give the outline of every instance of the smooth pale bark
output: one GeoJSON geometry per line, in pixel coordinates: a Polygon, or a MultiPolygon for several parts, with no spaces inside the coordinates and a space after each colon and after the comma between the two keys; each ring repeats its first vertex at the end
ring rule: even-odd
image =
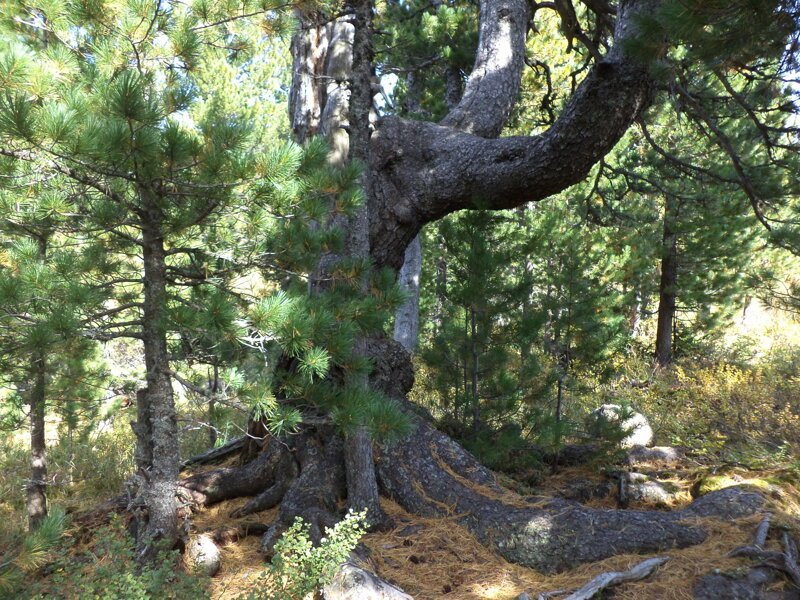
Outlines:
{"type": "Polygon", "coordinates": [[[320,84],[325,64],[324,58],[327,52],[329,37],[329,26],[316,23],[314,18],[298,12],[298,28],[292,39],[291,50],[293,58],[292,71],[292,83],[289,99],[289,112],[294,138],[300,141],[309,139],[318,133],[324,100],[321,93],[323,89],[320,84]]]}
{"type": "Polygon", "coordinates": [[[395,318],[394,333],[394,339],[402,345],[409,353],[413,353],[416,347],[419,333],[419,316],[420,282],[422,267],[422,247],[420,235],[417,235],[406,248],[403,265],[398,276],[399,285],[407,295],[406,300],[397,311],[395,318]]]}

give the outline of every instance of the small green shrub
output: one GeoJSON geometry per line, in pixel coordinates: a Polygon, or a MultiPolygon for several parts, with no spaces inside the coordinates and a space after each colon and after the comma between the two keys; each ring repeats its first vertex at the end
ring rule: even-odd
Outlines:
{"type": "Polygon", "coordinates": [[[51,553],[61,540],[64,533],[66,518],[64,511],[58,507],[53,507],[46,518],[44,518],[35,531],[21,538],[17,545],[0,556],[0,596],[11,597],[19,593],[24,585],[26,576],[34,572],[47,563],[51,553]]]}
{"type": "Polygon", "coordinates": [[[331,581],[339,565],[344,562],[365,532],[366,510],[358,513],[348,512],[344,519],[331,528],[326,528],[326,534],[319,546],[314,547],[309,535],[309,526],[298,517],[292,525],[275,545],[275,555],[269,568],[259,579],[258,589],[251,592],[248,597],[251,600],[300,600],[318,590],[331,581]]]}
{"type": "Polygon", "coordinates": [[[61,546],[58,558],[47,565],[48,576],[37,579],[22,598],[101,600],[202,599],[210,597],[206,587],[207,580],[201,576],[186,573],[181,567],[179,552],[162,550],[150,565],[140,568],[136,563],[133,542],[120,519],[115,519],[107,526],[97,530],[92,546],[77,552],[67,541],[61,546]]]}

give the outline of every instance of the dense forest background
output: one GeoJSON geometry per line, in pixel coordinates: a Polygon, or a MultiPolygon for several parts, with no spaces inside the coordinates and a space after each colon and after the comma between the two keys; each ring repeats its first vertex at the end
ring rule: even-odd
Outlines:
{"type": "MultiPolygon", "coordinates": [[[[720,549],[703,553],[732,572],[753,561],[725,557],[768,511],[786,534],[770,540],[787,558],[768,585],[800,586],[795,542],[800,516],[800,167],[798,52],[800,7],[789,1],[378,2],[285,3],[259,0],[3,2],[0,49],[0,594],[12,597],[303,597],[328,582],[360,538],[376,555],[426,543],[401,532],[412,526],[439,536],[435,519],[449,519],[455,545],[493,546],[513,526],[468,497],[472,523],[413,451],[424,440],[457,481],[503,507],[537,506],[554,496],[597,509],[657,509],[630,525],[647,530],[723,488],[755,489],[771,501],[734,532],[707,525],[720,549]],[[261,545],[223,547],[223,573],[212,580],[183,565],[173,548],[191,546],[197,534],[239,527],[233,538],[246,541],[250,515],[261,545]],[[630,424],[641,417],[653,432],[646,444],[676,452],[680,459],[631,467],[630,424]],[[567,139],[556,161],[519,165],[527,140],[543,140],[540,155],[567,139]],[[405,402],[403,360],[413,362],[413,385],[405,402]],[[508,64],[520,72],[503,105],[508,64]],[[494,474],[463,461],[461,445],[494,474]],[[507,142],[468,154],[477,140],[507,142]]],[[[678,529],[662,539],[584,551],[545,548],[474,550],[476,563],[496,560],[493,575],[476,569],[441,586],[437,573],[454,569],[435,551],[373,560],[368,569],[419,597],[499,598],[570,588],[596,574],[576,565],[692,544],[678,529]],[[541,579],[528,586],[522,570],[499,577],[506,560],[546,573],[571,572],[575,580],[541,579]],[[436,579],[437,592],[415,582],[436,579]]],[[[622,597],[660,597],[675,581],[655,579],[651,588],[621,588],[622,597]]],[[[689,595],[699,572],[675,574],[689,595]]],[[[577,548],[593,524],[569,530],[577,548]]],[[[626,521],[598,525],[624,531],[626,521]]]]}

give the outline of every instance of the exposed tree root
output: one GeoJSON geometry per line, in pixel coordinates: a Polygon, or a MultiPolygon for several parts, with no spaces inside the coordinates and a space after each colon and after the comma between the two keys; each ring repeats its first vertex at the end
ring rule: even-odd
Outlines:
{"type": "Polygon", "coordinates": [[[209,464],[213,464],[223,460],[229,456],[234,454],[241,453],[247,442],[246,435],[230,441],[222,446],[215,448],[209,450],[186,460],[181,463],[181,472],[191,467],[209,464]]]}
{"type": "Polygon", "coordinates": [[[760,561],[756,568],[767,567],[784,573],[796,587],[800,588],[800,565],[798,565],[798,548],[796,543],[789,533],[784,531],[781,537],[783,552],[766,550],[766,542],[769,532],[771,515],[767,514],[761,522],[756,532],[753,545],[739,547],[730,553],[730,557],[745,557],[760,561]]]}
{"type": "Polygon", "coordinates": [[[223,546],[228,544],[235,543],[244,538],[250,536],[263,536],[270,527],[260,523],[248,523],[236,526],[228,526],[220,527],[213,531],[211,537],[215,544],[223,546]]]}
{"type": "Polygon", "coordinates": [[[270,438],[262,452],[253,460],[241,467],[228,467],[196,474],[180,482],[179,493],[183,493],[198,505],[208,505],[232,498],[257,495],[276,482],[276,477],[283,480],[292,460],[286,447],[276,439],[270,438]]]}
{"type": "MultiPolygon", "coordinates": [[[[471,484],[470,480],[455,476],[439,464],[437,456],[449,462],[447,448],[454,442],[420,420],[411,439],[382,451],[378,466],[379,480],[385,493],[410,512],[427,516],[460,516],[459,521],[483,543],[495,548],[507,560],[548,572],[558,571],[586,562],[594,562],[620,553],[648,553],[675,547],[684,547],[702,542],[706,536],[704,531],[688,522],[692,517],[717,516],[733,518],[750,514],[760,507],[763,500],[759,495],[731,488],[705,496],[684,510],[672,512],[589,509],[579,504],[558,499],[548,499],[536,506],[522,507],[486,493],[487,486],[471,484]]],[[[470,471],[485,477],[486,470],[476,465],[470,471]]]]}
{"type": "Polygon", "coordinates": [[[292,523],[296,517],[302,517],[310,526],[310,538],[317,544],[321,538],[325,527],[332,527],[338,520],[337,504],[345,495],[343,459],[341,439],[329,433],[328,442],[324,444],[311,436],[302,436],[293,444],[300,473],[288,488],[282,499],[277,517],[263,537],[261,543],[261,551],[267,556],[271,556],[274,545],[281,535],[292,523]]]}
{"type": "MultiPolygon", "coordinates": [[[[761,496],[732,487],[703,497],[684,510],[672,512],[649,511],[597,510],[564,500],[545,498],[532,505],[498,486],[490,472],[455,442],[418,418],[414,434],[403,442],[381,450],[378,456],[378,475],[383,492],[410,512],[426,516],[454,516],[483,543],[498,550],[507,560],[550,572],[624,553],[644,553],[701,543],[707,536],[702,529],[691,524],[692,518],[714,516],[734,518],[753,513],[762,505],[761,496]]],[[[263,536],[261,550],[269,556],[276,541],[298,515],[310,523],[312,539],[319,540],[325,527],[337,521],[337,502],[345,497],[342,446],[339,436],[310,431],[291,438],[288,446],[273,439],[262,454],[246,466],[200,473],[182,483],[202,505],[241,495],[254,495],[254,499],[233,514],[239,516],[280,505],[278,516],[263,536]]]]}
{"type": "MultiPolygon", "coordinates": [[[[704,496],[685,509],[672,512],[627,510],[598,510],[561,499],[540,498],[528,503],[497,484],[491,472],[449,437],[437,431],[403,399],[413,380],[404,349],[388,340],[371,341],[370,355],[382,357],[372,375],[372,384],[403,405],[417,426],[410,437],[392,446],[380,448],[376,455],[378,481],[383,492],[409,512],[429,517],[453,516],[483,543],[497,550],[505,559],[546,572],[560,571],[582,563],[598,561],[620,553],[647,553],[702,543],[706,537],[704,530],[692,522],[699,517],[735,518],[756,512],[764,501],[758,494],[730,488],[704,496]]],[[[298,515],[309,523],[312,539],[319,540],[325,527],[338,520],[337,502],[346,498],[342,440],[332,429],[312,427],[282,442],[271,438],[263,451],[247,465],[202,473],[184,480],[181,485],[199,505],[245,495],[255,497],[233,516],[240,516],[280,505],[278,515],[262,538],[261,551],[269,557],[278,538],[298,515]]]]}
{"type": "Polygon", "coordinates": [[[244,466],[222,468],[197,474],[182,481],[180,488],[195,504],[203,506],[242,496],[254,496],[249,502],[232,513],[230,517],[239,518],[280,505],[278,516],[263,535],[261,549],[266,555],[270,555],[275,542],[297,517],[302,517],[310,526],[311,539],[318,542],[326,527],[334,525],[338,520],[337,504],[345,495],[342,443],[340,438],[331,431],[311,429],[282,441],[271,437],[262,452],[244,466]]]}

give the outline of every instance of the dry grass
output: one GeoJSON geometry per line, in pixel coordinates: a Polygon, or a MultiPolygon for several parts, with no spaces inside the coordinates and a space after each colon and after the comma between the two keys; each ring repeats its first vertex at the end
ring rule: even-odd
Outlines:
{"type": "MultiPolygon", "coordinates": [[[[471,534],[457,523],[459,515],[442,518],[423,518],[408,514],[394,502],[384,500],[383,507],[396,523],[394,530],[366,535],[362,542],[372,552],[370,557],[379,575],[401,587],[418,600],[445,598],[455,600],[512,600],[525,591],[533,597],[544,591],[578,589],[600,573],[627,569],[647,558],[639,555],[618,555],[596,563],[584,565],[564,573],[546,576],[531,569],[512,564],[477,542],[471,534]]],[[[692,598],[692,588],[697,578],[716,569],[727,572],[741,571],[753,565],[748,559],[726,557],[733,548],[750,543],[761,516],[756,516],[735,521],[704,519],[691,523],[706,529],[709,538],[703,543],[689,548],[668,550],[657,555],[670,557],[670,561],[645,580],[624,585],[614,589],[617,600],[640,600],[644,598],[657,598],[661,600],[688,600],[692,598]]],[[[214,599],[227,600],[244,596],[252,589],[265,566],[258,551],[259,539],[251,536],[222,548],[222,567],[210,590],[214,599]]],[[[800,491],[789,484],[781,484],[782,493],[768,499],[768,509],[775,513],[773,524],[799,530],[800,491]]],[[[209,531],[232,524],[228,514],[248,501],[243,498],[222,503],[200,512],[193,519],[193,526],[198,532],[209,531]]],[[[534,492],[548,495],[566,487],[572,480],[581,479],[600,482],[604,476],[598,471],[583,467],[564,469],[534,492]]],[[[680,491],[674,508],[680,508],[689,502],[693,468],[687,465],[667,468],[663,479],[679,487],[680,491]]],[[[271,523],[276,513],[275,509],[249,516],[244,522],[271,523]]],[[[593,499],[589,504],[602,508],[614,507],[616,498],[593,499]]],[[[510,492],[497,499],[517,506],[522,499],[510,492]]],[[[641,470],[656,470],[661,465],[646,465],[641,470]]],[[[486,494],[484,485],[475,490],[486,494]]],[[[636,508],[653,508],[639,504],[636,508]]]]}
{"type": "MultiPolygon", "coordinates": [[[[423,519],[409,515],[394,503],[386,501],[384,507],[399,525],[392,532],[368,535],[363,542],[370,548],[380,575],[397,584],[418,600],[441,598],[457,600],[513,599],[522,592],[535,593],[554,590],[577,589],[599,574],[615,570],[626,570],[645,558],[638,555],[619,555],[600,562],[584,565],[565,573],[546,576],[530,569],[509,563],[477,542],[468,532],[451,519],[423,519]],[[411,523],[423,526],[420,532],[405,536],[403,530],[411,523]]],[[[710,533],[707,542],[690,548],[659,553],[671,557],[670,562],[648,579],[619,588],[615,597],[625,600],[652,598],[681,600],[692,598],[691,589],[695,579],[715,568],[730,570],[744,567],[749,563],[742,559],[730,559],[725,556],[732,549],[750,541],[760,517],[733,522],[703,520],[700,524],[710,533]]]]}
{"type": "MultiPolygon", "coordinates": [[[[577,589],[601,573],[629,568],[646,558],[639,555],[619,555],[560,574],[543,575],[531,569],[510,563],[477,542],[473,536],[456,522],[457,518],[420,518],[407,513],[395,503],[387,500],[382,506],[398,525],[391,531],[366,535],[363,542],[369,549],[378,574],[402,588],[418,600],[443,598],[455,600],[511,600],[524,591],[534,595],[544,591],[577,589]]],[[[657,598],[665,600],[688,600],[692,598],[692,586],[697,578],[715,569],[734,571],[748,567],[751,561],[740,558],[727,558],[732,549],[751,542],[760,515],[730,523],[706,518],[695,523],[710,533],[706,542],[690,548],[670,550],[659,554],[669,556],[671,560],[648,579],[618,587],[614,596],[620,600],[640,600],[644,598],[657,598]]],[[[250,537],[224,547],[221,573],[214,578],[211,590],[212,598],[229,600],[247,594],[265,567],[258,550],[258,537],[250,537]]],[[[226,515],[245,501],[241,499],[224,503],[197,515],[195,523],[198,530],[212,530],[230,523],[226,515]]],[[[269,522],[274,516],[275,510],[254,515],[253,521],[269,522]]]]}
{"type": "MultiPolygon", "coordinates": [[[[219,573],[211,580],[210,593],[215,600],[232,600],[247,595],[265,569],[263,557],[258,551],[260,540],[259,536],[248,536],[235,543],[226,544],[221,547],[221,567],[219,573]]],[[[239,498],[220,503],[200,511],[192,516],[192,529],[198,533],[213,532],[217,529],[233,525],[244,525],[250,523],[270,523],[277,514],[277,508],[250,515],[246,518],[234,521],[229,516],[231,512],[243,506],[251,498],[239,498]]]]}

